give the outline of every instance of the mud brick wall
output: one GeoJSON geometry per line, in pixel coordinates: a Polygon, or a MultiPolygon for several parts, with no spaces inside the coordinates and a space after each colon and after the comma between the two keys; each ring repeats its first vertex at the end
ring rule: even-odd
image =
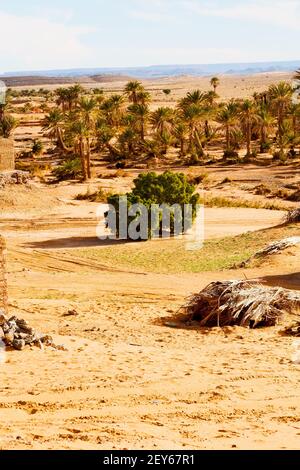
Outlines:
{"type": "Polygon", "coordinates": [[[13,139],[5,138],[0,138],[0,171],[11,171],[15,169],[15,158],[14,143],[13,139]]]}
{"type": "Polygon", "coordinates": [[[0,309],[2,309],[6,312],[7,312],[8,302],[7,283],[6,274],[6,246],[4,238],[0,236],[0,309]]]}

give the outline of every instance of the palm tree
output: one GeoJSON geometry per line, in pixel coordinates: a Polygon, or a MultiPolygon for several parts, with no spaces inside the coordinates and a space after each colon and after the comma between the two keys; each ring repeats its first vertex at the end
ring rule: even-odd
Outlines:
{"type": "Polygon", "coordinates": [[[185,148],[186,140],[188,136],[188,129],[187,125],[184,122],[180,121],[174,126],[173,130],[173,134],[176,140],[179,142],[180,146],[180,155],[183,156],[185,155],[185,148]]]}
{"type": "Polygon", "coordinates": [[[86,181],[88,178],[88,174],[87,163],[85,143],[89,134],[89,130],[85,121],[79,118],[79,119],[73,121],[70,125],[69,132],[73,135],[75,143],[76,148],[78,148],[81,162],[83,181],[86,181]]]}
{"type": "Polygon", "coordinates": [[[247,100],[242,101],[244,102],[240,105],[240,110],[239,114],[241,118],[242,124],[244,125],[245,129],[247,149],[247,153],[246,156],[250,156],[252,152],[251,151],[251,141],[252,135],[253,125],[257,120],[257,111],[256,106],[253,101],[247,99],[247,100]]]}
{"type": "Polygon", "coordinates": [[[67,95],[69,107],[69,111],[71,111],[78,105],[80,98],[81,95],[83,94],[84,90],[82,86],[78,84],[76,84],[69,88],[68,87],[68,91],[67,95]]]}
{"type": "Polygon", "coordinates": [[[57,105],[62,107],[62,111],[65,112],[67,111],[68,99],[68,89],[66,88],[61,87],[61,88],[56,89],[57,99],[56,101],[57,105]]]}
{"type": "Polygon", "coordinates": [[[138,141],[138,136],[134,129],[130,127],[127,127],[122,133],[119,138],[119,142],[121,146],[121,150],[122,149],[130,155],[135,153],[136,149],[137,139],[138,141]]]}
{"type": "Polygon", "coordinates": [[[275,122],[275,120],[268,106],[264,104],[262,104],[259,108],[257,112],[257,121],[255,125],[258,130],[260,134],[260,152],[263,153],[265,152],[267,144],[268,144],[268,138],[269,132],[273,129],[275,122]]]}
{"type": "Polygon", "coordinates": [[[137,120],[140,133],[140,138],[142,142],[145,140],[146,125],[148,120],[150,111],[149,110],[148,106],[144,104],[132,104],[128,109],[129,113],[131,113],[136,119],[137,120]]]}
{"type": "Polygon", "coordinates": [[[143,90],[138,92],[136,97],[137,101],[137,104],[148,105],[151,101],[151,94],[148,92],[143,90]]]}
{"type": "Polygon", "coordinates": [[[48,115],[44,119],[42,124],[43,126],[42,130],[50,131],[50,136],[55,138],[58,142],[59,146],[66,152],[70,152],[73,150],[66,146],[63,137],[63,127],[65,123],[65,119],[63,114],[58,108],[54,108],[54,109],[50,111],[48,115]]]}
{"type": "Polygon", "coordinates": [[[155,111],[151,114],[150,121],[152,125],[154,130],[158,132],[161,136],[167,129],[168,125],[172,124],[174,117],[174,112],[171,108],[167,107],[160,107],[155,111]]]}
{"type": "Polygon", "coordinates": [[[220,79],[217,77],[212,77],[210,81],[210,83],[214,90],[214,92],[215,94],[217,90],[217,86],[218,87],[220,83],[220,79]]]}
{"type": "Polygon", "coordinates": [[[101,107],[101,109],[105,115],[107,120],[107,124],[114,127],[118,128],[120,125],[123,113],[124,99],[123,95],[114,94],[104,101],[101,107]]]}
{"type": "Polygon", "coordinates": [[[208,104],[212,107],[214,106],[215,102],[215,101],[218,97],[219,96],[215,92],[211,90],[211,91],[206,92],[206,100],[208,104]]]}
{"type": "Polygon", "coordinates": [[[291,102],[291,98],[293,93],[293,89],[291,85],[285,82],[280,82],[279,84],[270,86],[268,92],[271,99],[274,110],[277,116],[278,130],[278,137],[281,156],[284,154],[284,147],[283,138],[284,134],[283,125],[286,113],[291,102]]]}
{"type": "Polygon", "coordinates": [[[292,103],[290,107],[289,113],[291,117],[292,121],[293,132],[295,137],[296,137],[298,128],[298,124],[300,120],[300,104],[296,104],[292,103]]]}
{"type": "Polygon", "coordinates": [[[200,156],[203,156],[204,152],[199,129],[199,125],[206,119],[206,109],[197,104],[191,104],[185,107],[182,113],[182,117],[184,122],[188,125],[189,131],[189,151],[193,154],[195,146],[198,148],[200,156]]]}
{"type": "Polygon", "coordinates": [[[141,82],[137,81],[131,81],[126,84],[124,91],[128,98],[131,103],[136,104],[138,103],[138,94],[145,91],[143,86],[141,82]]]}
{"type": "Polygon", "coordinates": [[[191,105],[199,105],[197,106],[207,105],[208,101],[208,94],[200,91],[201,90],[195,90],[191,92],[188,92],[186,96],[184,98],[180,100],[178,107],[181,109],[183,109],[191,105]]]}
{"type": "Polygon", "coordinates": [[[237,104],[235,101],[231,101],[220,110],[216,117],[216,121],[221,125],[220,129],[225,131],[226,139],[226,151],[231,151],[231,138],[232,134],[237,128],[238,111],[239,109],[237,104]]]}
{"type": "Polygon", "coordinates": [[[79,112],[86,126],[87,131],[86,136],[86,145],[87,149],[86,156],[86,162],[87,174],[88,178],[91,178],[91,147],[90,143],[91,135],[94,129],[94,125],[95,119],[94,115],[97,104],[93,98],[82,98],[79,103],[79,107],[80,111],[79,112]]]}

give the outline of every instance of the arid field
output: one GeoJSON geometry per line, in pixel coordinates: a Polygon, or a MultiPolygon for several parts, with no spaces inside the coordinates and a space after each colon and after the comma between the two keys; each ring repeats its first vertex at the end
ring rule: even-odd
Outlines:
{"type": "MultiPolygon", "coordinates": [[[[16,169],[31,172],[28,184],[8,185],[0,190],[0,231],[7,243],[7,272],[10,314],[27,320],[37,330],[52,336],[65,349],[27,347],[21,351],[7,350],[1,364],[0,411],[0,449],[300,449],[300,365],[292,361],[294,337],[282,335],[283,328],[297,320],[297,315],[285,317],[276,327],[252,329],[237,326],[205,328],[178,322],[178,311],[189,296],[216,280],[259,279],[264,285],[300,291],[300,244],[243,267],[242,263],[271,242],[300,235],[299,223],[283,224],[287,211],[299,208],[299,200],[289,197],[300,189],[300,154],[284,162],[272,159],[271,153],[257,156],[250,161],[227,162],[221,159],[224,140],[215,140],[205,156],[206,160],[192,165],[178,159],[177,148],[170,148],[165,157],[131,160],[121,169],[99,152],[92,153],[91,177],[84,181],[78,179],[52,180],[51,171],[61,164],[62,156],[53,151],[53,139],[43,123],[49,109],[43,108],[44,96],[13,97],[10,111],[19,122],[13,134],[17,156],[16,169]],[[88,196],[101,188],[104,195],[130,191],[137,176],[152,170],[161,173],[167,170],[183,173],[194,183],[205,205],[205,241],[202,250],[186,251],[186,241],[174,238],[136,243],[117,240],[100,240],[96,237],[97,211],[100,201],[89,201],[88,196]],[[43,151],[30,154],[34,140],[42,142],[43,151]]],[[[143,81],[144,89],[152,95],[151,113],[163,106],[174,107],[191,90],[210,90],[209,78],[181,78],[143,81]],[[171,94],[163,94],[162,89],[171,89],[171,94]]],[[[219,100],[245,99],[283,81],[291,82],[292,75],[271,73],[251,76],[220,76],[219,100]]],[[[126,82],[98,83],[105,96],[122,92],[126,82]]],[[[89,91],[96,84],[87,82],[83,84],[89,91]]],[[[12,88],[19,92],[31,86],[12,88]]],[[[57,85],[44,86],[52,92],[57,85]]]]}

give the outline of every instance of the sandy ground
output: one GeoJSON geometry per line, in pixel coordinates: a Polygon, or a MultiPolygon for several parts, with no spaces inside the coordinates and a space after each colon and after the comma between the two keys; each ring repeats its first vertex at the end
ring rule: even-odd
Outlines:
{"type": "MultiPolygon", "coordinates": [[[[300,366],[292,363],[293,339],[279,335],[280,327],[257,330],[240,328],[210,329],[169,328],[164,325],[166,319],[173,320],[187,296],[218,279],[260,278],[269,285],[300,290],[299,249],[291,249],[259,268],[188,274],[156,274],[105,266],[101,262],[78,258],[72,248],[99,245],[95,235],[97,204],[74,201],[74,195],[87,191],[87,185],[65,183],[46,187],[38,183],[32,189],[16,188],[0,196],[0,233],[8,239],[8,282],[11,313],[27,319],[36,329],[53,335],[56,343],[64,345],[68,351],[26,349],[22,352],[6,351],[1,367],[0,401],[0,449],[300,449],[300,366]]],[[[247,166],[199,168],[199,173],[206,171],[213,182],[215,194],[232,195],[258,200],[251,188],[261,183],[293,183],[299,181],[299,167],[259,167],[247,166]],[[233,181],[227,186],[217,186],[227,176],[233,181]]],[[[260,209],[206,208],[205,213],[205,235],[207,239],[233,235],[277,225],[282,221],[283,212],[260,209]]],[[[209,89],[209,79],[183,78],[144,83],[154,96],[154,106],[172,105],[190,89],[209,89]],[[166,100],[162,88],[172,88],[172,94],[166,100]]],[[[263,91],[272,83],[292,78],[284,74],[265,74],[249,77],[222,77],[218,92],[222,98],[251,96],[254,91],[263,91]]],[[[132,169],[121,178],[95,180],[90,186],[127,192],[140,169],[132,169]]],[[[37,116],[36,125],[17,128],[17,149],[28,148],[31,138],[41,131],[37,116]]],[[[100,84],[108,93],[122,90],[124,83],[100,84]]]]}
{"type": "MultiPolygon", "coordinates": [[[[70,237],[79,237],[83,247],[88,234],[95,231],[94,205],[59,200],[59,204],[41,216],[13,219],[4,214],[1,223],[1,231],[8,239],[10,311],[29,320],[38,329],[54,335],[56,342],[64,345],[69,351],[29,349],[22,352],[7,351],[1,369],[0,408],[0,448],[5,449],[185,449],[233,449],[299,448],[300,425],[299,388],[300,367],[291,363],[292,339],[280,336],[276,328],[251,331],[240,328],[214,329],[210,330],[172,329],[164,326],[164,319],[173,317],[188,295],[204,287],[212,280],[243,277],[243,271],[170,275],[130,272],[106,267],[96,262],[77,259],[68,248],[70,237]],[[77,315],[69,315],[69,310],[75,310],[77,315]]],[[[278,224],[283,214],[274,210],[230,209],[206,209],[206,236],[210,238],[226,234],[234,234],[278,224]]],[[[247,270],[247,277],[267,276],[270,284],[280,285],[291,273],[295,289],[300,288],[298,271],[300,251],[295,251],[260,270],[247,270]]]]}

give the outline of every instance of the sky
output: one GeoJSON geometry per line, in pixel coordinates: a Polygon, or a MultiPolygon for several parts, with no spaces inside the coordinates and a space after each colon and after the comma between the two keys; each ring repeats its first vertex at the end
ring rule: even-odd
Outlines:
{"type": "Polygon", "coordinates": [[[178,64],[200,64],[296,60],[300,60],[300,0],[115,0],[53,0],[49,1],[35,0],[0,0],[0,73],[12,71],[61,69],[93,67],[121,67],[178,64]]]}

